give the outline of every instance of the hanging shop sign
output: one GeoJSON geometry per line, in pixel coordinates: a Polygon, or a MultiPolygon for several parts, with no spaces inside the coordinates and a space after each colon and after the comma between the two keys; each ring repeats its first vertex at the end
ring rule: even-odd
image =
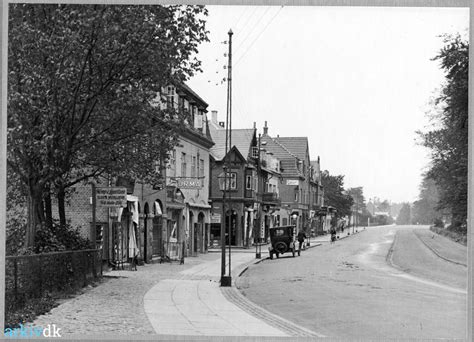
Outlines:
{"type": "Polygon", "coordinates": [[[95,189],[96,201],[96,206],[99,207],[117,208],[126,207],[127,203],[127,188],[123,187],[98,187],[95,189]]]}

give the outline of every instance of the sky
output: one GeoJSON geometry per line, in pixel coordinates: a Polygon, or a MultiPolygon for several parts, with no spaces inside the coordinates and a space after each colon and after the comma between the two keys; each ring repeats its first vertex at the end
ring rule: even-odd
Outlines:
{"type": "Polygon", "coordinates": [[[412,202],[418,198],[422,175],[429,165],[429,151],[418,144],[416,130],[426,131],[430,124],[426,113],[430,108],[430,101],[444,82],[444,74],[437,61],[432,60],[443,46],[442,34],[459,32],[468,39],[469,10],[461,8],[411,8],[268,6],[208,6],[207,26],[210,42],[202,43],[197,56],[202,62],[203,71],[187,82],[209,105],[208,111],[218,110],[219,121],[225,121],[227,92],[227,69],[228,31],[232,29],[232,128],[252,128],[255,122],[261,134],[266,120],[271,136],[308,136],[311,160],[321,157],[321,170],[327,170],[333,175],[344,175],[344,188],[363,186],[366,200],[376,197],[394,202],[412,202]]]}

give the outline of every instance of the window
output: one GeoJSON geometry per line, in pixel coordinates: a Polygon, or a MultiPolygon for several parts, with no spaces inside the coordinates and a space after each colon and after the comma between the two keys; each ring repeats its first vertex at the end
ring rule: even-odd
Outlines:
{"type": "Polygon", "coordinates": [[[252,181],[252,177],[251,175],[247,175],[246,178],[246,189],[248,190],[252,190],[252,186],[253,182],[252,181]]]}
{"type": "Polygon", "coordinates": [[[194,156],[192,157],[191,172],[191,177],[196,177],[196,157],[194,156]]]}
{"type": "Polygon", "coordinates": [[[181,155],[181,175],[182,177],[186,177],[186,170],[187,166],[186,159],[186,155],[187,154],[183,153],[181,155]]]}
{"type": "Polygon", "coordinates": [[[167,109],[171,109],[174,108],[174,100],[175,90],[173,86],[168,86],[166,91],[167,103],[167,109]]]}
{"type": "Polygon", "coordinates": [[[233,190],[237,188],[237,174],[235,173],[230,173],[230,190],[231,188],[233,190]]]}
{"type": "Polygon", "coordinates": [[[199,161],[199,172],[198,176],[200,177],[204,177],[205,176],[204,171],[204,161],[205,160],[201,159],[199,161]]]}
{"type": "MultiPolygon", "coordinates": [[[[228,190],[234,190],[237,188],[237,184],[236,179],[237,181],[237,174],[234,172],[230,172],[232,173],[228,173],[226,180],[226,184],[225,189],[228,190]]],[[[221,177],[225,177],[225,175],[226,174],[222,173],[221,177]]]]}
{"type": "Polygon", "coordinates": [[[297,202],[298,202],[298,198],[299,190],[295,190],[295,197],[294,201],[297,202]]]}
{"type": "Polygon", "coordinates": [[[170,163],[169,161],[170,176],[176,176],[176,151],[174,150],[172,150],[170,154],[170,163]]]}

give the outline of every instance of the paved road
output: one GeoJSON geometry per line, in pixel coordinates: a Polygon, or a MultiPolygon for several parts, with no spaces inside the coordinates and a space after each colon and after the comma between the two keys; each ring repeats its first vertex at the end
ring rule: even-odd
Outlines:
{"type": "MultiPolygon", "coordinates": [[[[300,257],[289,257],[276,260],[266,260],[260,264],[251,266],[237,281],[237,285],[246,297],[267,310],[325,336],[337,338],[385,339],[390,338],[431,339],[435,338],[464,339],[466,335],[467,314],[466,307],[466,267],[441,258],[426,246],[428,230],[404,226],[389,226],[368,229],[332,245],[327,243],[304,252],[300,257]]],[[[438,251],[443,245],[443,241],[436,238],[438,251]]],[[[456,255],[462,260],[462,252],[456,255]]]]}

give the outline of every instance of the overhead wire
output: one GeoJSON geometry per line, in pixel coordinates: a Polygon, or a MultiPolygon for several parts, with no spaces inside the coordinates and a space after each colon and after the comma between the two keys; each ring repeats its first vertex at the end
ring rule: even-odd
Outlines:
{"type": "Polygon", "coordinates": [[[265,31],[268,27],[273,21],[283,8],[284,6],[282,5],[275,14],[267,23],[263,29],[256,37],[247,48],[244,52],[239,58],[234,65],[234,68],[239,63],[248,52],[251,48],[253,45],[258,39],[265,31]]]}
{"type": "Polygon", "coordinates": [[[272,7],[268,6],[265,11],[256,21],[254,25],[250,31],[249,30],[245,36],[236,47],[235,50],[235,52],[239,51],[239,49],[247,40],[254,31],[255,29],[260,23],[263,18],[270,9],[272,7]]]}

